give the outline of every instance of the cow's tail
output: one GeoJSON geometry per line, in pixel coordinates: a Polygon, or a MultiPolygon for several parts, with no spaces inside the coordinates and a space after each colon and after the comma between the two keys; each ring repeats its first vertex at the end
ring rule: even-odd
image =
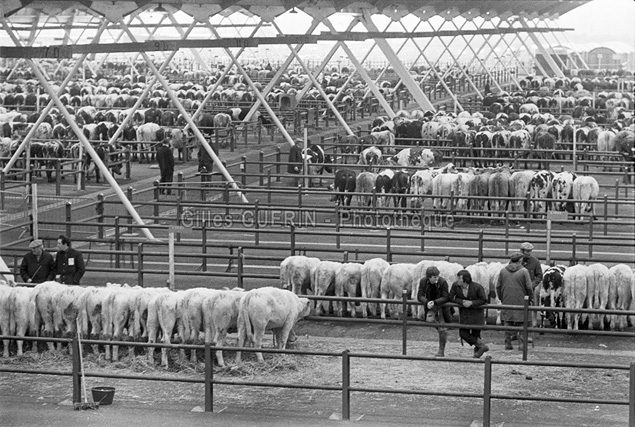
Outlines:
{"type": "Polygon", "coordinates": [[[244,341],[243,346],[247,345],[249,343],[253,343],[253,335],[254,337],[253,327],[247,308],[248,303],[249,299],[249,295],[247,295],[241,300],[239,309],[237,322],[238,326],[239,339],[244,341]]]}

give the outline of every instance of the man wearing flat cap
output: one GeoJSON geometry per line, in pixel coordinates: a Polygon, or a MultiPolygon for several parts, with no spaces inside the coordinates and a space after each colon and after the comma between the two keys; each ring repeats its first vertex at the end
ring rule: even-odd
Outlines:
{"type": "MultiPolygon", "coordinates": [[[[298,175],[301,173],[303,166],[303,158],[302,153],[304,140],[298,138],[295,140],[295,144],[291,147],[289,152],[288,167],[287,171],[289,174],[298,175]]],[[[297,186],[299,181],[299,177],[294,177],[292,181],[293,185],[297,186]]]]}
{"type": "MultiPolygon", "coordinates": [[[[528,295],[530,305],[532,301],[533,291],[531,279],[528,270],[522,266],[521,262],[523,255],[520,251],[511,255],[509,264],[501,270],[496,286],[496,291],[503,305],[515,305],[522,306],[524,303],[524,297],[528,295]]],[[[517,310],[503,309],[500,313],[505,326],[519,327],[524,325],[524,319],[523,310],[517,310]]],[[[512,341],[513,331],[505,331],[505,350],[513,350],[512,341]]]]}
{"type": "Polygon", "coordinates": [[[532,252],[534,247],[530,242],[525,242],[520,245],[520,250],[523,255],[522,262],[522,266],[528,270],[532,283],[532,288],[534,288],[542,283],[542,278],[543,274],[540,262],[536,257],[532,256],[532,252]]]}
{"type": "Polygon", "coordinates": [[[32,240],[28,246],[30,250],[23,258],[20,268],[20,274],[24,282],[29,283],[41,283],[47,280],[54,268],[54,260],[52,255],[44,250],[42,240],[32,240]]]}

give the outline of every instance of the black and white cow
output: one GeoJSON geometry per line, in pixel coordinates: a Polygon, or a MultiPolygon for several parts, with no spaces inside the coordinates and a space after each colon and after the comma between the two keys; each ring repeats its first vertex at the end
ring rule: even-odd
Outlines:
{"type": "Polygon", "coordinates": [[[356,181],[357,175],[355,171],[348,169],[339,169],[335,174],[334,179],[334,183],[329,186],[329,190],[334,191],[331,201],[336,201],[337,204],[341,206],[350,206],[352,195],[355,191],[356,187],[356,181]]]}
{"type": "MultiPolygon", "coordinates": [[[[334,162],[332,155],[326,154],[322,146],[316,144],[312,144],[303,150],[303,155],[307,156],[308,169],[309,175],[314,176],[318,175],[322,176],[325,172],[332,173],[332,166],[334,162]]],[[[312,185],[312,178],[310,178],[310,182],[312,185]]]]}
{"type": "MultiPolygon", "coordinates": [[[[564,265],[555,265],[546,269],[543,274],[542,284],[534,289],[534,301],[538,302],[540,307],[550,307],[555,308],[564,306],[562,293],[563,277],[567,267],[564,265]]],[[[559,328],[563,327],[562,322],[562,313],[551,311],[545,312],[534,312],[534,326],[538,326],[543,327],[545,316],[549,320],[551,324],[559,328]],[[540,320],[538,323],[538,316],[540,316],[540,320]]]]}

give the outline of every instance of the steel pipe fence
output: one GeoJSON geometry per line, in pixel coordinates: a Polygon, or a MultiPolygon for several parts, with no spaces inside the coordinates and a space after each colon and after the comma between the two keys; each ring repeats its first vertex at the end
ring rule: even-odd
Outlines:
{"type": "MultiPolygon", "coordinates": [[[[169,382],[202,383],[205,388],[205,412],[213,412],[214,392],[214,385],[264,387],[332,391],[341,393],[342,420],[350,420],[352,393],[373,393],[474,398],[483,400],[483,426],[490,426],[492,417],[491,410],[492,400],[518,400],[539,402],[543,401],[567,403],[594,404],[603,404],[629,407],[629,424],[635,423],[635,361],[631,365],[526,361],[526,349],[523,354],[523,361],[503,361],[493,360],[491,356],[486,356],[484,360],[457,358],[443,358],[387,354],[353,352],[346,350],[339,352],[328,352],[230,347],[216,346],[214,342],[203,345],[179,345],[155,343],[140,343],[106,340],[84,340],[84,345],[117,345],[135,348],[144,347],[199,350],[204,350],[204,371],[203,378],[154,376],[146,375],[128,375],[82,372],[79,357],[79,342],[77,336],[72,339],[0,336],[0,339],[19,339],[23,340],[65,342],[71,344],[71,371],[8,368],[0,367],[0,372],[46,375],[71,376],[72,380],[72,394],[73,404],[82,402],[81,376],[90,377],[169,382]],[[492,378],[495,376],[493,365],[511,365],[603,370],[629,371],[629,391],[627,400],[590,399],[571,397],[522,396],[496,393],[492,393],[492,378]],[[483,364],[483,393],[446,392],[378,387],[365,387],[351,386],[351,372],[352,362],[357,359],[377,359],[442,363],[483,364]],[[228,381],[214,378],[212,351],[230,351],[258,352],[274,354],[304,355],[342,358],[341,370],[342,376],[341,386],[321,384],[244,381],[228,381]]],[[[523,346],[527,347],[526,334],[523,346]]]]}

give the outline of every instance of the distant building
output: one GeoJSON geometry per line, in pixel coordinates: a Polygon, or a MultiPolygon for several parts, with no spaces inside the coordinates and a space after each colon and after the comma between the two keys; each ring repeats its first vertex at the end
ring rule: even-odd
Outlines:
{"type": "MultiPolygon", "coordinates": [[[[606,70],[619,71],[617,70],[635,71],[635,48],[623,42],[615,42],[605,46],[595,43],[572,44],[571,46],[556,46],[549,51],[552,58],[561,68],[564,63],[567,70],[584,69],[588,68],[592,70],[606,70]]],[[[541,53],[536,52],[536,58],[548,74],[555,74],[541,53]]]]}

